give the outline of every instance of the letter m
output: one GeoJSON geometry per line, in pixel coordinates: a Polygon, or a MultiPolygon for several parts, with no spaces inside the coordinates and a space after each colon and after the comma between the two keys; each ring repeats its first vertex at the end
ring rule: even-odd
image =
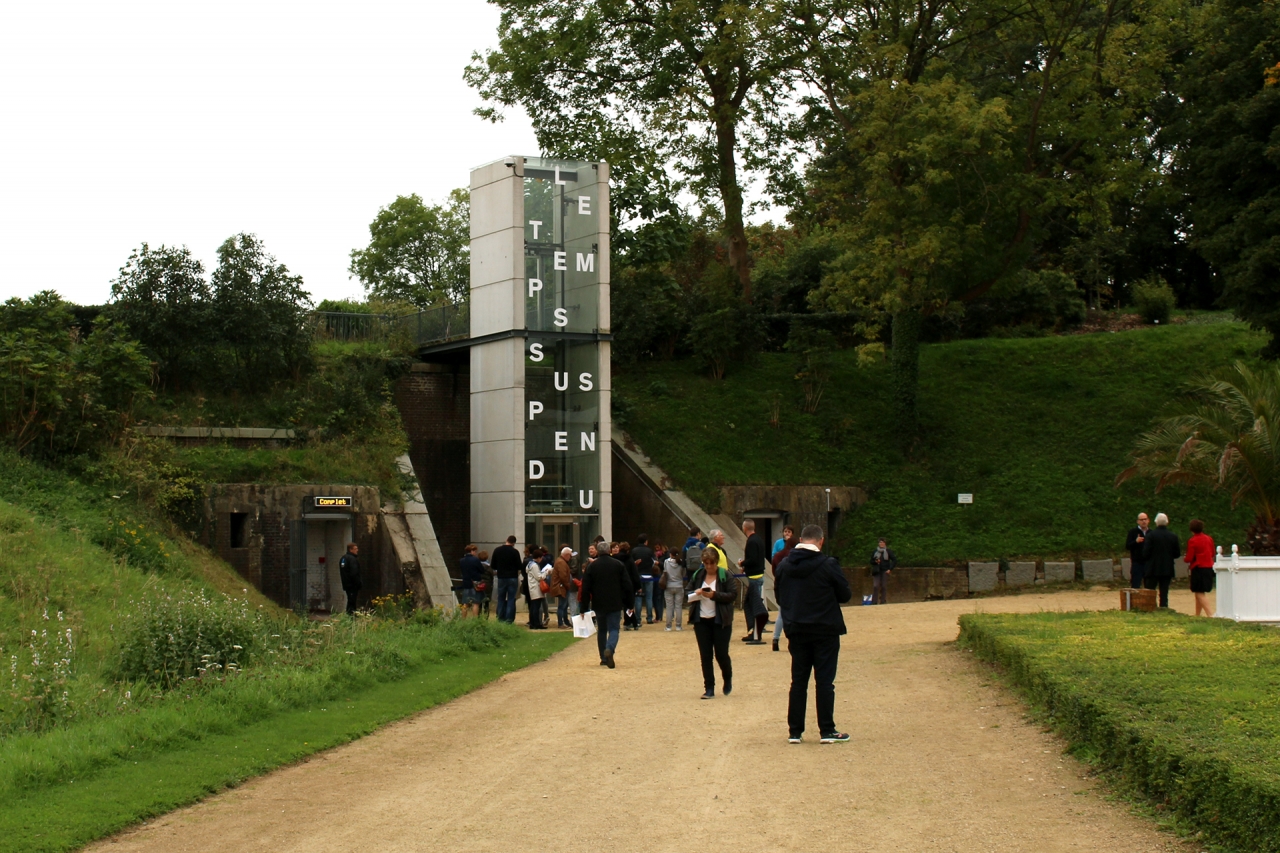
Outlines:
{"type": "Polygon", "coordinates": [[[590,253],[584,255],[583,253],[576,253],[576,270],[580,272],[594,272],[594,254],[590,253]]]}

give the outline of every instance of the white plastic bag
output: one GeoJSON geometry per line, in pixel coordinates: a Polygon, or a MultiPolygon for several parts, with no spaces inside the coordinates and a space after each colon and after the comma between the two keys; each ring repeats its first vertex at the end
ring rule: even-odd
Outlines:
{"type": "Polygon", "coordinates": [[[588,638],[592,636],[596,633],[596,628],[594,620],[594,611],[589,611],[572,617],[573,629],[573,634],[575,638],[588,638]]]}

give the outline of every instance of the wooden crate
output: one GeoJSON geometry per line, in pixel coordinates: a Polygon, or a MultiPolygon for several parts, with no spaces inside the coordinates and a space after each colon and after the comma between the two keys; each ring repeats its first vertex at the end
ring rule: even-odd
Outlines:
{"type": "Polygon", "coordinates": [[[1138,589],[1125,588],[1120,591],[1120,610],[1134,610],[1148,612],[1152,612],[1157,609],[1158,599],[1156,590],[1138,589]]]}

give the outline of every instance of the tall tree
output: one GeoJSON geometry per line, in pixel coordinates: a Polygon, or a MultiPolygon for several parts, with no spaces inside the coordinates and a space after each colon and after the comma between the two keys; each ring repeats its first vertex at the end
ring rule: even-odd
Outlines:
{"type": "Polygon", "coordinates": [[[812,90],[798,133],[824,132],[820,157],[810,175],[811,218],[845,233],[847,251],[812,299],[830,304],[865,302],[892,315],[892,356],[898,414],[906,426],[915,424],[919,329],[925,315],[962,311],[965,303],[986,295],[1026,263],[1051,217],[1066,217],[1085,235],[1110,230],[1110,201],[1127,194],[1151,159],[1143,157],[1143,110],[1168,62],[1158,26],[1166,0],[998,0],[964,5],[947,0],[906,3],[899,0],[788,0],[784,51],[801,55],[800,70],[812,90]]]}
{"type": "Polygon", "coordinates": [[[311,297],[303,288],[302,278],[291,273],[268,252],[260,239],[254,235],[242,233],[227,239],[217,250],[218,264],[211,277],[215,327],[237,369],[237,381],[249,387],[269,387],[289,373],[295,376],[309,353],[310,337],[306,322],[311,297]]]}
{"type": "Polygon", "coordinates": [[[1254,326],[1271,333],[1267,354],[1280,358],[1280,63],[1280,6],[1261,0],[1217,0],[1199,10],[1193,40],[1175,81],[1182,131],[1175,157],[1175,176],[1190,202],[1192,243],[1215,267],[1224,280],[1223,301],[1254,326]]]}
{"type": "Polygon", "coordinates": [[[447,204],[427,206],[418,195],[400,196],[380,210],[369,226],[370,242],[366,248],[352,250],[349,272],[360,280],[369,294],[386,300],[405,302],[424,309],[448,302],[457,303],[466,300],[469,284],[469,193],[464,188],[452,191],[447,204]]]}
{"type": "MultiPolygon", "coordinates": [[[[786,60],[767,37],[779,21],[775,3],[759,0],[489,0],[501,9],[498,50],[474,56],[465,78],[489,101],[500,106],[520,105],[530,114],[542,149],[560,155],[615,161],[638,213],[651,212],[663,203],[645,196],[638,185],[655,179],[668,196],[685,187],[700,199],[718,193],[731,266],[745,302],[751,299],[750,257],[744,222],[743,173],[761,169],[777,153],[764,147],[760,129],[777,108],[785,87],[786,60]],[[682,180],[670,182],[663,173],[672,166],[682,180]]],[[[495,108],[481,113],[496,117],[495,108]]]]}
{"type": "Polygon", "coordinates": [[[111,284],[111,315],[122,322],[156,360],[160,381],[178,387],[201,375],[208,355],[211,294],[201,262],[193,257],[188,249],[163,246],[153,249],[144,242],[130,257],[111,284]]]}

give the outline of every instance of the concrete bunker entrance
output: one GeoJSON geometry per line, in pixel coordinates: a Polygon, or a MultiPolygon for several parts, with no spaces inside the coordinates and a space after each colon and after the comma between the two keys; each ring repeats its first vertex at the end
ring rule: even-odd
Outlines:
{"type": "Polygon", "coordinates": [[[304,598],[293,602],[296,606],[300,604],[313,612],[342,613],[346,606],[346,597],[341,584],[339,564],[348,544],[354,540],[353,516],[334,513],[307,513],[300,524],[305,541],[302,551],[305,555],[304,578],[304,598]]]}

